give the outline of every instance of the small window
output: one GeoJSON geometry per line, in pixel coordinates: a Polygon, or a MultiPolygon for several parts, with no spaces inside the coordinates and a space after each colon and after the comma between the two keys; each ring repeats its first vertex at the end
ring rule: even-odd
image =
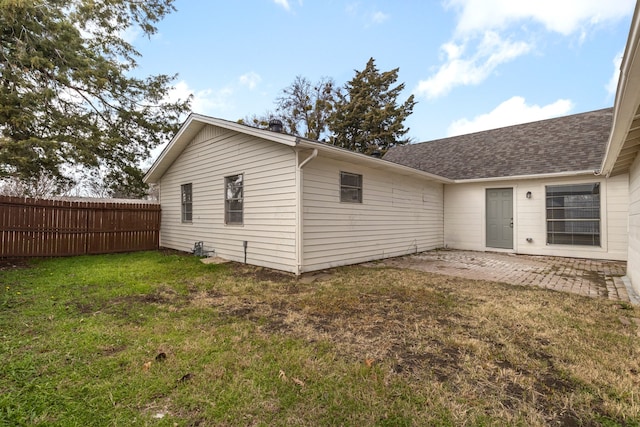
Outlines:
{"type": "Polygon", "coordinates": [[[546,186],[546,206],[547,240],[548,244],[583,245],[588,246],[600,246],[600,183],[589,183],[585,184],[546,186]]]}
{"type": "Polygon", "coordinates": [[[340,202],[358,203],[362,203],[362,175],[352,173],[344,172],[340,172],[340,202]]]}
{"type": "Polygon", "coordinates": [[[181,216],[182,222],[192,222],[192,183],[188,184],[181,185],[181,216]]]}
{"type": "Polygon", "coordinates": [[[230,224],[243,225],[243,174],[225,177],[225,224],[230,224]]]}

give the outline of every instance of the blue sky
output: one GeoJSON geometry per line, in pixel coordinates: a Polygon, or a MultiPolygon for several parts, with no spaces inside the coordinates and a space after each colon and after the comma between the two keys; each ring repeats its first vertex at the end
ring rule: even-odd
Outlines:
{"type": "Polygon", "coordinates": [[[273,103],[281,91],[299,74],[313,82],[324,76],[332,77],[340,86],[352,78],[356,70],[362,70],[370,57],[375,58],[377,67],[382,71],[399,67],[399,78],[406,86],[401,102],[414,93],[418,102],[406,124],[414,141],[422,141],[613,106],[619,61],[624,49],[635,2],[631,0],[399,0],[395,1],[288,0],[205,1],[176,0],[177,10],[159,23],[159,33],[150,39],[130,35],[141,55],[138,74],[180,74],[171,97],[178,98],[194,94],[193,112],[234,120],[275,109],[273,103]]]}

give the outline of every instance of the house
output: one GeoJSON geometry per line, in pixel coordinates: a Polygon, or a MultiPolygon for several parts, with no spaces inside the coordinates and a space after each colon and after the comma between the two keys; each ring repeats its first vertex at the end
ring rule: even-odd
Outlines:
{"type": "Polygon", "coordinates": [[[199,240],[221,257],[299,274],[316,270],[423,251],[441,247],[526,254],[628,260],[627,276],[635,290],[640,293],[640,134],[640,60],[638,50],[640,19],[636,5],[613,108],[394,148],[381,159],[351,152],[316,141],[192,113],[144,177],[145,182],[159,184],[162,210],[161,245],[187,251],[199,240]]]}
{"type": "Polygon", "coordinates": [[[224,120],[191,114],[145,176],[145,181],[159,185],[162,210],[160,245],[180,250],[190,250],[198,240],[222,258],[273,268],[297,274],[332,267],[429,250],[443,246],[443,195],[444,185],[453,181],[421,170],[274,131],[259,129],[224,120]]]}
{"type": "Polygon", "coordinates": [[[524,254],[627,260],[627,235],[626,228],[628,188],[626,174],[608,178],[598,175],[611,128],[612,108],[596,111],[540,121],[394,148],[385,155],[384,159],[439,175],[455,182],[444,186],[444,245],[451,248],[482,251],[503,251],[524,254]]]}
{"type": "Polygon", "coordinates": [[[638,52],[640,35],[640,16],[639,6],[637,2],[625,51],[623,56],[617,90],[613,110],[613,120],[612,127],[600,173],[612,180],[620,177],[628,181],[628,202],[629,212],[628,219],[625,224],[628,234],[627,278],[635,291],[640,294],[640,159],[637,154],[640,149],[640,53],[638,52]]]}
{"type": "Polygon", "coordinates": [[[299,274],[310,271],[413,253],[441,247],[626,260],[627,175],[608,178],[597,175],[611,125],[611,109],[588,113],[396,148],[380,159],[271,130],[260,129],[192,113],[146,175],[146,182],[159,184],[162,209],[161,246],[189,251],[198,240],[221,257],[299,274]]]}

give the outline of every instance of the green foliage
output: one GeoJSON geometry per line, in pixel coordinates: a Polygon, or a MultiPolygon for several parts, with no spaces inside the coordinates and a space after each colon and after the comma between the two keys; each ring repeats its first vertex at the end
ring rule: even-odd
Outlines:
{"type": "Polygon", "coordinates": [[[282,90],[281,96],[276,100],[277,112],[290,133],[314,140],[318,140],[328,133],[328,120],[333,110],[337,93],[333,79],[324,77],[314,84],[302,76],[296,76],[294,83],[282,90]]]}
{"type": "MultiPolygon", "coordinates": [[[[258,128],[263,129],[268,129],[269,121],[276,118],[276,114],[270,111],[266,111],[266,112],[260,115],[255,114],[246,116],[243,118],[236,121],[241,124],[258,128]]],[[[283,123],[285,133],[291,133],[291,132],[287,125],[283,123]]]]}
{"type": "Polygon", "coordinates": [[[371,154],[376,151],[382,154],[394,146],[408,143],[409,139],[405,137],[410,129],[404,127],[403,122],[411,114],[416,103],[412,94],[403,104],[398,105],[397,98],[405,87],[404,83],[391,87],[397,82],[399,68],[384,72],[380,72],[376,67],[374,59],[370,58],[364,70],[358,71],[353,79],[346,83],[344,92],[339,91],[335,110],[329,119],[329,126],[333,134],[331,143],[340,147],[367,154],[371,154]]]}
{"type": "Polygon", "coordinates": [[[119,170],[110,170],[107,174],[104,183],[106,183],[106,189],[109,197],[116,198],[143,198],[148,195],[149,191],[148,186],[143,183],[144,171],[138,167],[133,165],[125,165],[119,170]]]}
{"type": "Polygon", "coordinates": [[[160,75],[143,78],[131,77],[140,54],[123,37],[124,32],[140,30],[148,37],[156,32],[155,24],[174,9],[171,0],[116,0],[107,2],[88,0],[0,0],[0,55],[2,62],[0,72],[0,177],[17,177],[27,180],[46,174],[61,180],[64,165],[82,166],[89,169],[105,166],[116,176],[126,177],[118,185],[140,187],[140,175],[135,166],[148,156],[150,150],[168,139],[176,131],[180,115],[188,110],[189,100],[174,103],[166,101],[174,76],[160,75]]]}
{"type": "Polygon", "coordinates": [[[355,77],[345,84],[344,88],[337,88],[333,79],[324,77],[313,85],[306,77],[296,76],[291,84],[282,90],[281,95],[275,100],[276,112],[268,112],[260,116],[252,115],[238,121],[240,123],[266,129],[270,119],[277,117],[283,121],[284,132],[315,140],[327,139],[329,143],[347,149],[367,154],[378,152],[383,155],[392,146],[407,144],[411,140],[405,136],[410,129],[404,127],[404,120],[411,114],[416,103],[412,94],[404,103],[398,105],[397,98],[405,87],[404,83],[394,86],[398,77],[398,68],[381,73],[376,67],[372,57],[363,71],[356,71],[355,77]]]}

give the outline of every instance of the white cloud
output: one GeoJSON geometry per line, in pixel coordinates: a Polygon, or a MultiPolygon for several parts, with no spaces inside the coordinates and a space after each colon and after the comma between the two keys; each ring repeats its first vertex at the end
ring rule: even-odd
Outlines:
{"type": "Polygon", "coordinates": [[[344,10],[348,16],[357,20],[366,28],[386,22],[390,17],[390,15],[374,8],[370,7],[366,4],[363,6],[362,2],[357,1],[355,2],[351,2],[346,5],[344,10]]]}
{"type": "MultiPolygon", "coordinates": [[[[132,44],[143,34],[141,28],[137,27],[129,27],[119,32],[119,36],[126,42],[132,44]]],[[[160,33],[157,33],[153,36],[158,37],[160,33]]]]}
{"type": "Polygon", "coordinates": [[[195,91],[184,81],[179,81],[169,93],[168,100],[174,102],[178,100],[184,100],[192,94],[191,110],[196,113],[203,114],[214,114],[216,110],[227,110],[230,106],[230,99],[233,92],[232,88],[227,87],[217,90],[209,89],[211,88],[195,91]]]}
{"type": "Polygon", "coordinates": [[[543,106],[533,105],[527,105],[525,99],[518,96],[514,96],[496,107],[495,109],[488,113],[479,115],[472,119],[463,118],[455,121],[448,127],[447,135],[452,136],[465,134],[507,126],[541,120],[566,115],[571,111],[574,105],[570,100],[564,99],[560,99],[551,104],[543,106]]]}
{"type": "Polygon", "coordinates": [[[254,72],[249,72],[238,77],[235,82],[218,89],[209,88],[198,90],[190,87],[186,81],[182,80],[176,83],[174,87],[169,93],[167,100],[173,102],[186,99],[192,95],[191,110],[196,113],[211,115],[222,115],[223,112],[228,112],[234,108],[234,97],[240,88],[245,87],[251,90],[257,87],[261,80],[260,75],[254,72]]]}
{"type": "Polygon", "coordinates": [[[543,25],[547,30],[566,35],[584,31],[585,27],[593,26],[604,22],[617,20],[631,13],[635,5],[635,0],[545,0],[525,1],[503,0],[449,0],[446,6],[456,8],[459,12],[459,20],[456,28],[458,35],[503,28],[524,21],[533,21],[543,25]]]}
{"type": "Polygon", "coordinates": [[[261,81],[262,79],[260,75],[252,71],[247,73],[240,76],[239,79],[240,84],[247,87],[251,90],[255,88],[261,81]]]}
{"type": "Polygon", "coordinates": [[[384,13],[380,11],[377,11],[372,14],[371,19],[371,23],[374,24],[380,24],[386,21],[389,17],[389,15],[384,13]]]}
{"type": "Polygon", "coordinates": [[[531,0],[525,1],[503,0],[446,0],[445,7],[455,9],[459,15],[454,38],[440,47],[446,56],[444,63],[429,78],[419,81],[414,93],[431,98],[444,95],[457,86],[479,84],[492,74],[497,67],[531,51],[534,43],[512,38],[516,34],[524,34],[520,31],[525,23],[532,22],[540,24],[548,31],[558,33],[566,36],[577,33],[581,42],[586,38],[588,30],[599,24],[615,21],[632,13],[635,4],[635,0],[531,0]],[[510,39],[500,34],[504,32],[511,34],[510,39]]]}
{"type": "Polygon", "coordinates": [[[615,96],[617,90],[618,80],[619,79],[621,63],[622,63],[623,52],[621,51],[614,57],[613,61],[614,69],[611,77],[609,81],[605,86],[609,96],[615,96]]]}
{"type": "Polygon", "coordinates": [[[288,0],[273,0],[275,4],[276,4],[282,7],[286,10],[289,11],[290,9],[290,5],[288,0]]]}
{"type": "Polygon", "coordinates": [[[433,76],[425,80],[420,80],[414,92],[418,95],[434,98],[447,94],[453,87],[461,85],[477,85],[486,79],[500,65],[526,53],[532,48],[530,44],[523,42],[515,42],[504,40],[495,32],[486,32],[477,46],[474,54],[465,58],[464,54],[468,43],[457,44],[453,42],[446,43],[440,47],[446,53],[446,61],[433,76]]]}

